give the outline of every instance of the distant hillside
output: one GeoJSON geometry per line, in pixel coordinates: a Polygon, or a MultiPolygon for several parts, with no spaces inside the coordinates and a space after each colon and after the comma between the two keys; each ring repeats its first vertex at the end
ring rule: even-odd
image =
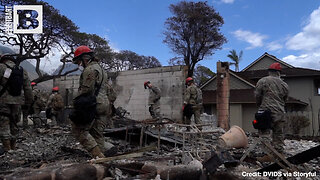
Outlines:
{"type": "MultiPolygon", "coordinates": [[[[19,64],[28,72],[28,74],[30,81],[34,80],[34,79],[38,78],[38,76],[35,70],[35,66],[31,64],[31,63],[27,61],[23,61],[23,62],[19,64]]],[[[49,80],[49,81],[42,82],[38,84],[38,88],[42,90],[51,91],[51,89],[53,85],[53,80],[49,80]]]]}
{"type": "MultiPolygon", "coordinates": [[[[67,63],[69,64],[66,64],[64,70],[63,68],[62,74],[66,72],[74,69],[78,67],[77,65],[71,63],[67,63]]],[[[80,72],[82,71],[78,70],[74,72],[67,75],[79,75],[82,73],[80,72]]],[[[62,66],[61,64],[52,74],[54,75],[58,74],[59,71],[62,66]]]]}

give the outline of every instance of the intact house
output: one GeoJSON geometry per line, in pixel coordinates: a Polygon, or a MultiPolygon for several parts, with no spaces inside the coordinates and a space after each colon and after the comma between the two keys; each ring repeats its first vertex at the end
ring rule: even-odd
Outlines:
{"type": "MultiPolygon", "coordinates": [[[[319,135],[320,101],[320,71],[311,69],[301,68],[295,67],[282,61],[274,56],[267,53],[264,54],[241,71],[239,72],[235,72],[231,70],[227,69],[228,76],[220,76],[218,72],[217,75],[206,82],[201,88],[203,95],[204,112],[208,114],[217,114],[217,87],[220,88],[217,84],[217,78],[229,77],[229,92],[228,96],[229,106],[229,126],[237,125],[243,128],[245,131],[252,132],[256,131],[252,125],[257,108],[254,94],[255,86],[258,80],[268,75],[268,67],[273,63],[278,62],[282,65],[281,77],[289,86],[289,97],[286,106],[287,115],[298,115],[306,117],[309,119],[309,125],[305,128],[301,130],[300,134],[305,135],[319,135]]],[[[298,126],[297,124],[291,123],[286,126],[298,126]]]]}

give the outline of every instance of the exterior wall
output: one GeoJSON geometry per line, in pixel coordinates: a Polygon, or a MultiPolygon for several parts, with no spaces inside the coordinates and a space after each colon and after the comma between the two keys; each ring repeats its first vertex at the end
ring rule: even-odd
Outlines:
{"type": "Polygon", "coordinates": [[[257,110],[257,108],[256,104],[242,104],[242,127],[244,131],[249,132],[256,132],[258,131],[253,128],[252,121],[254,120],[254,116],[257,110]]]}
{"type": "Polygon", "coordinates": [[[240,127],[242,127],[242,105],[240,104],[230,104],[230,127],[236,125],[240,127]]]}
{"type": "Polygon", "coordinates": [[[165,117],[180,121],[182,118],[182,112],[181,110],[183,102],[183,98],[185,87],[184,83],[185,81],[185,71],[184,66],[173,66],[169,67],[164,67],[147,69],[141,70],[120,72],[116,79],[116,83],[118,96],[114,106],[120,106],[126,109],[131,114],[131,118],[137,120],[143,120],[151,117],[148,108],[149,108],[148,103],[149,90],[143,88],[143,83],[148,80],[154,85],[160,88],[161,92],[160,107],[161,105],[161,114],[165,117]]]}
{"type": "Polygon", "coordinates": [[[313,83],[313,78],[309,77],[302,77],[300,78],[289,78],[285,79],[285,81],[289,86],[290,90],[289,91],[289,95],[293,97],[303,101],[309,104],[307,107],[306,111],[309,112],[310,125],[307,129],[306,127],[303,133],[302,131],[302,134],[307,135],[312,135],[314,131],[316,134],[319,130],[320,113],[319,115],[320,107],[320,96],[318,95],[317,94],[314,82],[313,83]]]}
{"type": "MultiPolygon", "coordinates": [[[[144,88],[143,83],[148,80],[155,86],[159,87],[161,91],[161,100],[160,98],[161,114],[165,117],[175,120],[182,120],[182,113],[181,108],[182,108],[185,86],[184,84],[186,72],[184,66],[171,66],[169,67],[162,67],[139,70],[119,72],[114,80],[112,81],[117,93],[117,99],[115,102],[115,107],[122,107],[128,111],[132,119],[139,120],[143,120],[151,117],[148,108],[149,108],[148,104],[149,90],[144,88]]],[[[77,93],[79,85],[79,76],[67,76],[55,80],[54,84],[59,86],[62,92],[60,92],[67,101],[64,102],[71,104],[73,98],[77,93]]]]}

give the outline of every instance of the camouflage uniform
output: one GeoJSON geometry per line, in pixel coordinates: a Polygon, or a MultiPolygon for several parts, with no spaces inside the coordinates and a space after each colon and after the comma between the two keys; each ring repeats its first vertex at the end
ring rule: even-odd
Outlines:
{"type": "Polygon", "coordinates": [[[80,125],[72,123],[72,129],[73,133],[86,150],[90,152],[92,150],[98,145],[98,146],[102,152],[105,152],[113,145],[105,142],[103,134],[103,130],[104,130],[107,124],[108,118],[110,114],[110,109],[109,105],[110,105],[108,98],[106,94],[106,89],[105,85],[107,80],[107,74],[103,70],[101,66],[95,61],[91,61],[84,70],[80,77],[80,81],[79,85],[78,96],[85,93],[94,94],[96,90],[98,85],[102,84],[101,85],[97,98],[97,109],[96,107],[97,113],[95,119],[91,124],[84,125],[80,125]],[[109,147],[106,146],[109,145],[109,147]]]}
{"type": "MultiPolygon", "coordinates": [[[[23,99],[22,95],[18,96],[11,96],[8,91],[7,89],[2,96],[0,98],[0,138],[3,142],[9,140],[11,141],[11,146],[8,147],[14,148],[14,146],[15,142],[18,131],[17,122],[21,121],[20,120],[21,114],[21,106],[23,103],[23,99]]],[[[32,92],[30,84],[30,81],[27,73],[24,69],[24,75],[23,85],[25,104],[30,106],[30,105],[33,100],[32,92]]],[[[0,89],[2,89],[7,82],[8,78],[4,77],[4,73],[7,68],[6,64],[11,67],[11,68],[15,66],[15,63],[10,60],[8,60],[4,63],[0,63],[0,89]]]]}
{"type": "MultiPolygon", "coordinates": [[[[184,104],[186,105],[188,104],[192,105],[192,109],[194,117],[194,118],[196,124],[201,124],[200,117],[202,107],[202,103],[196,104],[198,93],[197,89],[198,87],[194,84],[190,84],[192,85],[188,86],[185,92],[184,104]]],[[[185,120],[185,124],[191,124],[191,119],[186,117],[185,120]]]]}
{"type": "Polygon", "coordinates": [[[56,99],[56,96],[60,96],[61,100],[62,98],[61,94],[60,94],[57,92],[53,92],[49,97],[47,105],[47,109],[51,109],[51,117],[50,117],[52,121],[52,125],[57,125],[59,121],[60,124],[62,122],[57,118],[59,118],[62,111],[62,109],[60,110],[55,109],[53,106],[53,101],[55,97],[56,99]]]}
{"type": "MultiPolygon", "coordinates": [[[[288,96],[289,89],[287,84],[281,80],[279,76],[273,73],[270,74],[270,75],[261,79],[257,82],[256,87],[255,93],[257,105],[259,106],[259,109],[266,110],[270,110],[273,120],[271,127],[272,131],[272,143],[276,150],[282,153],[283,151],[284,139],[283,130],[285,119],[285,111],[284,106],[285,108],[285,102],[288,96]]],[[[265,141],[269,142],[271,141],[270,130],[259,130],[259,134],[265,141]]]]}
{"type": "Polygon", "coordinates": [[[159,88],[152,85],[153,86],[149,87],[149,98],[148,102],[149,106],[149,111],[153,119],[157,119],[157,120],[161,119],[160,108],[160,104],[161,92],[159,88]]]}
{"type": "MultiPolygon", "coordinates": [[[[42,99],[40,94],[41,94],[40,90],[35,87],[33,87],[32,90],[34,101],[31,108],[33,109],[34,113],[32,115],[32,119],[35,127],[39,127],[41,126],[40,113],[43,108],[44,108],[45,104],[43,100],[42,99]]],[[[24,117],[23,122],[24,126],[26,126],[28,121],[27,122],[27,117],[24,117]]]]}
{"type": "MultiPolygon", "coordinates": [[[[117,97],[117,95],[113,87],[108,83],[105,84],[106,90],[106,94],[107,92],[108,99],[110,103],[109,109],[110,113],[110,117],[111,116],[115,115],[116,111],[115,106],[114,108],[114,103],[117,97]]],[[[114,125],[112,119],[109,119],[111,120],[107,122],[107,127],[112,128],[114,128],[114,125]]]]}

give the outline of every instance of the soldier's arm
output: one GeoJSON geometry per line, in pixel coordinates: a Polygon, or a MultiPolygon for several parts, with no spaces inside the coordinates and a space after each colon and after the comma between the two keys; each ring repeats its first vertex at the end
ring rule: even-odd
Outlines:
{"type": "Polygon", "coordinates": [[[94,94],[95,86],[97,79],[99,79],[99,72],[95,70],[91,69],[85,69],[85,71],[83,73],[83,80],[82,84],[79,89],[79,95],[87,93],[90,94],[94,94]]]}
{"type": "Polygon", "coordinates": [[[289,86],[286,84],[284,84],[284,93],[285,93],[284,97],[284,101],[287,101],[289,93],[289,86]]]}
{"type": "Polygon", "coordinates": [[[48,99],[47,105],[46,106],[47,108],[51,108],[52,103],[54,95],[52,94],[51,94],[48,99]]]}
{"type": "Polygon", "coordinates": [[[191,93],[190,92],[190,88],[187,88],[185,92],[184,104],[188,104],[188,103],[190,99],[191,93]]]}
{"type": "Polygon", "coordinates": [[[259,107],[260,106],[262,102],[263,90],[263,83],[260,81],[258,81],[256,85],[255,92],[256,103],[259,107]]]}
{"type": "Polygon", "coordinates": [[[25,99],[25,104],[30,105],[31,105],[31,104],[33,101],[33,95],[30,81],[28,75],[26,71],[24,71],[24,76],[23,87],[25,99]]]}

